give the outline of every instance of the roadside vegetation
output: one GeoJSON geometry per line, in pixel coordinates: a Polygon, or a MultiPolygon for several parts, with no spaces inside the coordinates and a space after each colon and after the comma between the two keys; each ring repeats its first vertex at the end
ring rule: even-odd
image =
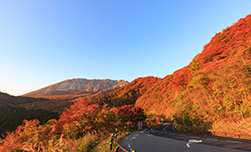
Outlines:
{"type": "Polygon", "coordinates": [[[14,132],[8,132],[6,138],[0,141],[0,151],[70,151],[105,151],[109,145],[110,133],[119,133],[119,137],[125,135],[137,129],[137,122],[142,121],[144,122],[151,119],[151,125],[155,125],[160,120],[158,117],[148,118],[143,110],[132,105],[128,105],[110,108],[106,105],[101,106],[97,104],[81,99],[79,99],[69,108],[64,111],[58,120],[52,119],[43,125],[37,120],[24,121],[23,125],[19,126],[14,132]]]}

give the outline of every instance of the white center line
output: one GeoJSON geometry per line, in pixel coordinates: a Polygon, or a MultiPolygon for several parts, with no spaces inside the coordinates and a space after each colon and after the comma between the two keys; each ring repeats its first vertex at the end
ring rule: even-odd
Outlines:
{"type": "Polygon", "coordinates": [[[210,140],[217,141],[219,139],[207,138],[205,139],[210,140]]]}
{"type": "Polygon", "coordinates": [[[226,142],[235,143],[241,144],[243,142],[229,140],[226,140],[226,142]]]}

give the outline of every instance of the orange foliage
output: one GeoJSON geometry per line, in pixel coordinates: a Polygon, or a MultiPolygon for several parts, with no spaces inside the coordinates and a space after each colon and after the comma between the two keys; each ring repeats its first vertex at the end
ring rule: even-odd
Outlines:
{"type": "Polygon", "coordinates": [[[93,101],[98,103],[101,105],[107,104],[111,107],[117,107],[125,105],[134,104],[139,97],[146,92],[149,87],[152,86],[161,79],[156,77],[150,77],[150,76],[148,77],[135,79],[135,80],[123,87],[119,89],[108,94],[106,94],[95,99],[93,101]]]}
{"type": "Polygon", "coordinates": [[[0,140],[0,151],[55,151],[59,150],[64,151],[74,151],[74,147],[78,147],[77,143],[73,142],[78,139],[87,134],[93,134],[98,137],[104,134],[108,135],[109,133],[113,132],[117,129],[121,130],[125,127],[129,129],[133,126],[135,127],[138,121],[142,121],[146,119],[146,116],[143,109],[128,105],[116,108],[109,109],[107,105],[103,105],[102,110],[98,104],[94,104],[83,99],[79,99],[69,108],[64,111],[61,116],[59,120],[49,120],[45,125],[40,125],[38,120],[29,120],[31,121],[24,120],[24,124],[18,127],[16,131],[11,133],[7,133],[6,139],[0,140]]]}
{"type": "Polygon", "coordinates": [[[173,117],[182,125],[203,125],[203,123],[207,125],[221,119],[229,119],[238,120],[251,117],[251,94],[251,28],[251,15],[249,15],[245,18],[240,20],[232,26],[227,28],[221,32],[216,34],[208,44],[204,46],[202,53],[198,54],[189,65],[160,80],[154,85],[148,88],[148,90],[141,96],[136,101],[135,105],[143,108],[148,113],[164,114],[168,117],[173,117]]]}

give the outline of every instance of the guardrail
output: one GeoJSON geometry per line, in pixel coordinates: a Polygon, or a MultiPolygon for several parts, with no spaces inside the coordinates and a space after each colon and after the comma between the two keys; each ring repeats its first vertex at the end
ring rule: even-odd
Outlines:
{"type": "Polygon", "coordinates": [[[114,141],[117,145],[116,149],[115,147],[115,152],[118,152],[119,148],[120,149],[124,152],[129,152],[121,146],[116,140],[116,138],[114,141]]]}

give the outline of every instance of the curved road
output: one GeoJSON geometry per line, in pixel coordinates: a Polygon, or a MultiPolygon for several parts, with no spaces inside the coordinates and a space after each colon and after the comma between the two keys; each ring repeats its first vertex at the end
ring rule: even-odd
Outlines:
{"type": "Polygon", "coordinates": [[[213,137],[196,136],[187,134],[178,133],[174,128],[174,125],[171,121],[155,128],[153,128],[144,132],[142,131],[131,135],[126,138],[119,144],[123,147],[129,152],[133,150],[137,152],[193,152],[236,152],[251,151],[251,140],[241,140],[229,138],[213,137]]]}

